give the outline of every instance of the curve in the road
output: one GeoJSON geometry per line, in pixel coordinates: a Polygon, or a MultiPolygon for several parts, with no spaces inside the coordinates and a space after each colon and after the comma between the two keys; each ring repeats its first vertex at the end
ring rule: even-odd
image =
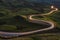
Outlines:
{"type": "Polygon", "coordinates": [[[33,16],[37,16],[44,15],[42,16],[47,15],[49,15],[58,10],[56,7],[55,9],[46,14],[44,14],[32,15],[28,16],[29,22],[31,22],[39,24],[43,23],[41,24],[46,24],[50,25],[48,28],[40,29],[32,31],[26,32],[21,32],[23,33],[19,32],[21,33],[8,32],[4,32],[0,31],[0,36],[3,37],[7,38],[16,37],[22,35],[26,35],[38,32],[42,31],[49,30],[54,28],[54,23],[50,21],[39,20],[37,19],[32,18],[33,16]]]}

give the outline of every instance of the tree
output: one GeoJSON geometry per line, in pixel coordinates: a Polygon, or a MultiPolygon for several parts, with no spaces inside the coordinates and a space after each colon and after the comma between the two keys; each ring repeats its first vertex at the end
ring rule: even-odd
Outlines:
{"type": "Polygon", "coordinates": [[[18,30],[21,30],[24,26],[26,20],[21,16],[18,15],[14,17],[16,21],[16,26],[18,30]]]}

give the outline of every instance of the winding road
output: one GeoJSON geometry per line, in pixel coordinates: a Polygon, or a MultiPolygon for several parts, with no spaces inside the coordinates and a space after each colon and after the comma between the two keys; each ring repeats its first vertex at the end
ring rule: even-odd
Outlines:
{"type": "Polygon", "coordinates": [[[21,33],[17,32],[18,33],[14,32],[4,32],[0,31],[0,36],[6,38],[17,37],[22,35],[26,35],[38,32],[49,30],[54,28],[54,26],[55,26],[53,22],[49,21],[39,20],[32,17],[35,16],[39,16],[43,15],[41,16],[48,15],[52,14],[52,13],[57,11],[59,9],[55,8],[53,8],[55,9],[49,12],[50,13],[42,14],[32,15],[28,16],[29,22],[40,24],[44,24],[47,25],[45,24],[50,25],[48,28],[40,29],[32,31],[26,32],[19,32],[21,33]]]}

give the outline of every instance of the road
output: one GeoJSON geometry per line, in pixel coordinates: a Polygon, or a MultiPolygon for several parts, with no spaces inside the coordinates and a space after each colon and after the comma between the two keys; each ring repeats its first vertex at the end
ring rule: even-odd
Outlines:
{"type": "Polygon", "coordinates": [[[21,35],[25,35],[32,34],[38,32],[49,30],[54,28],[54,26],[55,26],[53,22],[49,21],[39,20],[32,17],[35,16],[39,16],[44,15],[42,16],[47,15],[53,14],[52,13],[57,11],[58,9],[56,7],[55,9],[49,12],[50,13],[42,14],[32,15],[28,16],[29,22],[40,24],[44,24],[47,25],[45,24],[50,25],[48,28],[40,29],[32,31],[26,32],[21,32],[23,33],[19,32],[4,32],[0,31],[0,36],[6,38],[17,37],[21,35]]]}

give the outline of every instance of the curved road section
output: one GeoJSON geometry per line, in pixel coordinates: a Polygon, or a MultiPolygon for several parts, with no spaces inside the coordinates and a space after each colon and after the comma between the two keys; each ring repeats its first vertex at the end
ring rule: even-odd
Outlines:
{"type": "Polygon", "coordinates": [[[32,15],[28,16],[29,22],[35,23],[39,24],[50,25],[48,28],[40,29],[32,31],[26,32],[21,32],[23,33],[19,32],[21,33],[11,32],[4,32],[0,31],[0,36],[5,38],[9,38],[16,37],[23,35],[26,35],[38,32],[49,30],[54,28],[54,23],[50,21],[46,21],[42,20],[34,19],[33,16],[39,16],[44,15],[42,16],[47,15],[49,15],[58,10],[57,8],[53,8],[55,9],[53,10],[48,13],[44,14],[32,15]]]}

